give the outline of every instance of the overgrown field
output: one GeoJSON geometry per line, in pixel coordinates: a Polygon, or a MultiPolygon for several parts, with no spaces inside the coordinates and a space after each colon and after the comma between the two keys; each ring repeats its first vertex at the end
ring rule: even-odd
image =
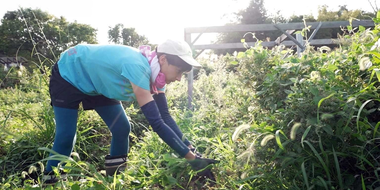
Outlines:
{"type": "MultiPolygon", "coordinates": [[[[380,80],[380,27],[378,24],[373,30],[366,30],[361,27],[355,30],[349,26],[347,30],[348,35],[342,37],[342,46],[333,50],[326,47],[315,49],[308,47],[300,58],[291,50],[279,47],[269,50],[258,45],[238,54],[211,59],[202,59],[204,68],[198,71],[194,83],[193,111],[187,109],[187,84],[185,80],[168,86],[167,93],[171,113],[188,138],[205,157],[221,160],[213,169],[217,179],[217,184],[211,188],[204,185],[203,189],[375,189],[380,186],[380,130],[379,90],[380,80]]],[[[110,133],[100,117],[93,111],[81,112],[79,117],[77,139],[74,153],[70,159],[62,156],[56,156],[67,163],[65,167],[69,174],[68,181],[60,182],[55,186],[59,189],[202,189],[191,180],[195,174],[185,160],[178,157],[150,128],[136,105],[125,103],[125,109],[132,122],[131,144],[127,171],[113,178],[104,176],[101,172],[110,142],[110,133]]],[[[0,112],[1,126],[0,141],[0,184],[2,189],[40,189],[42,184],[34,184],[30,179],[31,175],[41,174],[52,144],[54,133],[54,116],[50,105],[47,86],[49,73],[41,74],[40,69],[31,72],[14,70],[2,75],[2,82],[0,112]]]]}

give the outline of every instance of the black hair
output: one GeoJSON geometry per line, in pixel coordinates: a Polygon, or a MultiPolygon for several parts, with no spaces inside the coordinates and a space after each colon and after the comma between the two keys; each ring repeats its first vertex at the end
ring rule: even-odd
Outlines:
{"type": "Polygon", "coordinates": [[[157,52],[157,58],[158,58],[163,55],[166,55],[166,60],[167,58],[168,64],[170,64],[176,66],[180,68],[182,72],[187,72],[191,71],[192,67],[191,65],[187,63],[179,57],[180,56],[165,53],[161,53],[157,52]]]}

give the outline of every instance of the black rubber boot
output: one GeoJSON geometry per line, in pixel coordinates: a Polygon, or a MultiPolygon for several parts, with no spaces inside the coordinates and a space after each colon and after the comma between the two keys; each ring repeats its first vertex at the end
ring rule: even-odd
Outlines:
{"type": "Polygon", "coordinates": [[[42,181],[44,185],[53,185],[59,181],[60,179],[64,181],[68,180],[67,179],[67,175],[64,171],[60,171],[60,176],[55,175],[54,171],[50,171],[50,172],[45,171],[43,175],[42,181]]]}
{"type": "Polygon", "coordinates": [[[117,156],[113,156],[107,155],[105,158],[105,163],[106,175],[108,176],[112,176],[115,174],[121,174],[119,173],[125,171],[127,164],[127,159],[126,155],[117,156]]]}

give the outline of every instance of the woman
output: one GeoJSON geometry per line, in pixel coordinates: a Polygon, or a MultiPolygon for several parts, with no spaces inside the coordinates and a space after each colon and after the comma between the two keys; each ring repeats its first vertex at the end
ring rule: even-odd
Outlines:
{"type": "MultiPolygon", "coordinates": [[[[78,45],[69,49],[62,53],[59,61],[53,67],[49,88],[51,100],[55,115],[56,127],[56,132],[53,149],[57,153],[68,156],[71,154],[75,141],[79,104],[82,103],[83,109],[88,110],[94,109],[101,117],[109,128],[112,134],[110,154],[105,157],[106,175],[112,175],[125,169],[129,145],[130,124],[125,113],[120,101],[137,101],[143,113],[155,132],[173,149],[181,156],[187,159],[194,169],[199,170],[215,162],[215,160],[202,158],[193,153],[194,148],[189,141],[183,138],[183,134],[169,114],[164,89],[164,85],[181,79],[182,73],[190,71],[194,67],[201,67],[199,63],[193,59],[191,50],[187,42],[175,40],[168,40],[157,47],[157,52],[150,52],[150,47],[144,46],[138,50],[131,47],[120,45],[78,45]]],[[[49,160],[44,175],[44,183],[54,183],[58,180],[51,168],[57,166],[59,161],[55,160],[49,160]]],[[[212,173],[207,169],[201,174],[214,180],[212,173]]]]}

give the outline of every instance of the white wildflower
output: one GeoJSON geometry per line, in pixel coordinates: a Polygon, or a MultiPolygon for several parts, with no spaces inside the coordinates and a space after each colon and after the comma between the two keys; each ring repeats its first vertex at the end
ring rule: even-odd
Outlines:
{"type": "Polygon", "coordinates": [[[372,51],[373,50],[377,49],[380,45],[380,37],[377,42],[372,46],[370,50],[372,51]]]}
{"type": "Polygon", "coordinates": [[[18,66],[18,64],[14,62],[13,62],[9,64],[10,67],[14,67],[18,66]]]}
{"type": "Polygon", "coordinates": [[[249,112],[254,111],[256,107],[252,106],[249,106],[248,109],[249,112]]]}
{"type": "Polygon", "coordinates": [[[372,63],[369,57],[364,57],[360,59],[359,63],[360,71],[363,71],[371,67],[372,65],[372,63]]]}
{"type": "Polygon", "coordinates": [[[319,51],[322,53],[327,52],[331,52],[331,48],[330,48],[327,46],[323,46],[319,48],[319,51]]]}
{"type": "Polygon", "coordinates": [[[321,79],[320,72],[318,71],[312,71],[310,75],[310,78],[313,80],[320,80],[321,79]]]}

